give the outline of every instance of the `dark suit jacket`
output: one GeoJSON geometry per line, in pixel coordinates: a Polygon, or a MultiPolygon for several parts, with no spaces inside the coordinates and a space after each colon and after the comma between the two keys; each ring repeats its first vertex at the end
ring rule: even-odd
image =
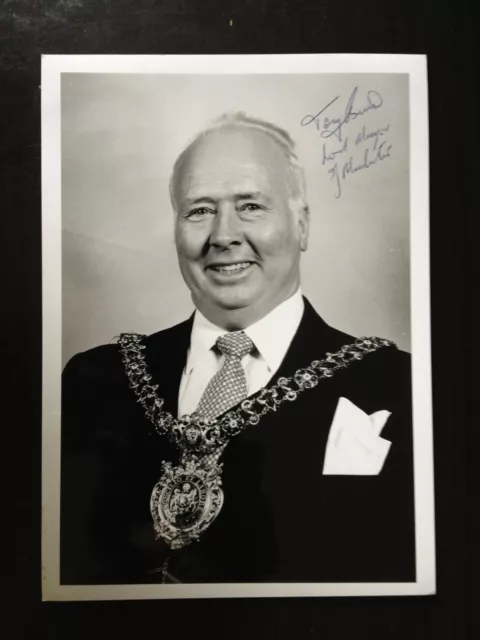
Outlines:
{"type": "MultiPolygon", "coordinates": [[[[300,394],[295,402],[282,404],[280,410],[233,438],[224,453],[223,487],[225,498],[223,510],[199,541],[171,554],[170,571],[181,582],[338,582],[415,581],[415,565],[410,356],[394,348],[383,348],[300,394]],[[392,413],[381,435],[392,443],[385,465],[378,476],[322,476],[326,442],[337,404],[342,395],[368,414],[385,408],[392,413]]],[[[75,355],[66,366],[63,378],[62,405],[61,576],[62,584],[144,583],[161,581],[159,569],[167,551],[163,542],[155,540],[149,505],[151,491],[161,474],[161,460],[178,461],[178,453],[165,437],[156,435],[129,387],[116,343],[75,355]]],[[[176,415],[179,385],[188,350],[192,319],[147,337],[147,363],[165,401],[165,409],[176,415]]],[[[354,341],[352,337],[327,326],[306,300],[305,314],[284,360],[271,383],[354,341]]]]}

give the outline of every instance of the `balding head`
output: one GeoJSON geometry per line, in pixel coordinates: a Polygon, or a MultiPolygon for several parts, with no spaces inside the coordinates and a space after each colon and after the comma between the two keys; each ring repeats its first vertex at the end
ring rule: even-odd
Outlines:
{"type": "Polygon", "coordinates": [[[209,127],[199,133],[182,152],[175,163],[170,181],[170,195],[173,208],[176,213],[178,209],[178,198],[182,190],[183,181],[188,174],[193,157],[206,140],[217,134],[217,138],[237,132],[238,136],[231,136],[232,143],[240,144],[246,140],[265,137],[276,147],[279,161],[283,160],[282,174],[285,176],[288,202],[293,211],[297,212],[301,209],[307,209],[304,174],[295,151],[295,144],[289,134],[283,129],[273,124],[263,120],[250,117],[241,112],[225,114],[220,117],[209,127]]]}

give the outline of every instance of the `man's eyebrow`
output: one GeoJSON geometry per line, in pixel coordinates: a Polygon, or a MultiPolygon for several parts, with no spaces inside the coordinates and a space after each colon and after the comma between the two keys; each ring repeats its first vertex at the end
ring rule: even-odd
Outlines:
{"type": "Polygon", "coordinates": [[[241,193],[237,194],[234,196],[236,200],[240,200],[255,199],[265,197],[261,192],[257,191],[258,192],[251,192],[241,193]]]}
{"type": "Polygon", "coordinates": [[[188,198],[186,199],[186,203],[190,205],[207,202],[205,203],[215,204],[216,200],[210,197],[206,196],[202,196],[200,197],[193,198],[188,198]]]}
{"type": "MultiPolygon", "coordinates": [[[[261,198],[265,200],[269,200],[269,198],[257,190],[256,192],[245,192],[239,193],[234,195],[234,200],[236,201],[240,200],[257,199],[261,198]]],[[[201,196],[193,198],[187,198],[185,202],[189,205],[193,205],[201,203],[205,203],[216,204],[217,200],[209,196],[201,196]]]]}

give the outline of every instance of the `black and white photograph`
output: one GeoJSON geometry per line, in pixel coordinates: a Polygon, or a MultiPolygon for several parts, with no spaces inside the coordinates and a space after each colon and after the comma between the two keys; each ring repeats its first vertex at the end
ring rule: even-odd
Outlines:
{"type": "Polygon", "coordinates": [[[401,55],[314,55],[162,56],[43,56],[42,66],[43,399],[42,558],[44,600],[401,595],[435,594],[435,550],[431,404],[427,81],[425,57],[401,55]]]}

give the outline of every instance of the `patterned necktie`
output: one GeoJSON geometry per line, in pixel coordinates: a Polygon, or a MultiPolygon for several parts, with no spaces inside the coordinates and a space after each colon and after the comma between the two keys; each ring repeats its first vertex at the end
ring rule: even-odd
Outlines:
{"type": "Polygon", "coordinates": [[[254,344],[243,331],[239,331],[226,334],[217,339],[215,346],[225,357],[224,363],[220,370],[212,377],[205,390],[196,409],[195,414],[202,417],[211,419],[220,415],[243,400],[247,397],[247,385],[245,373],[241,362],[242,358],[254,349],[254,344]]]}

